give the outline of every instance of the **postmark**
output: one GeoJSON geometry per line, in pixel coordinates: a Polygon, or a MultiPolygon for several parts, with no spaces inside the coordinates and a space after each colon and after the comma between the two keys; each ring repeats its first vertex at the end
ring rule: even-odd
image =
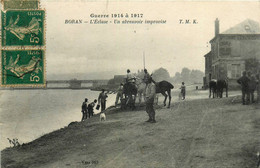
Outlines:
{"type": "Polygon", "coordinates": [[[26,86],[31,87],[44,87],[46,82],[45,79],[45,54],[44,50],[2,50],[1,55],[1,86],[6,87],[22,87],[26,86]]]}
{"type": "Polygon", "coordinates": [[[39,9],[39,0],[2,0],[3,10],[18,9],[39,9]]]}
{"type": "Polygon", "coordinates": [[[40,47],[44,46],[45,42],[44,34],[45,12],[44,10],[9,10],[5,12],[7,13],[2,12],[2,46],[5,47],[12,47],[25,46],[40,47]]]}

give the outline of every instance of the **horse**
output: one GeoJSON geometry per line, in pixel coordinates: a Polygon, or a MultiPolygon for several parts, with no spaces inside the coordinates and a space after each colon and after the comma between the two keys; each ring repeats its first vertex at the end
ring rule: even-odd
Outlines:
{"type": "Polygon", "coordinates": [[[123,94],[125,95],[126,101],[126,105],[127,105],[134,110],[135,108],[135,103],[137,92],[137,86],[136,88],[135,84],[129,83],[125,83],[123,86],[123,94]]]}
{"type": "Polygon", "coordinates": [[[165,98],[163,102],[164,104],[164,106],[166,106],[166,102],[168,95],[169,97],[168,109],[169,107],[170,109],[171,97],[171,89],[175,88],[174,87],[170,82],[163,80],[164,81],[156,82],[152,81],[155,83],[156,87],[156,93],[161,93],[165,98]]]}
{"type": "Polygon", "coordinates": [[[209,98],[211,98],[211,93],[213,93],[213,97],[214,99],[217,94],[217,80],[213,79],[209,82],[209,98]]]}
{"type": "Polygon", "coordinates": [[[223,97],[223,89],[225,88],[226,93],[226,97],[228,97],[228,82],[225,80],[217,80],[217,96],[221,98],[223,97]]]}
{"type": "Polygon", "coordinates": [[[136,78],[137,93],[139,100],[139,104],[140,106],[142,99],[142,95],[144,98],[145,100],[145,93],[146,85],[145,81],[144,83],[142,79],[138,78],[136,78]]]}
{"type": "Polygon", "coordinates": [[[215,96],[221,98],[223,97],[223,89],[225,88],[226,93],[226,97],[228,97],[228,82],[225,80],[220,80],[222,79],[216,80],[217,79],[212,79],[209,83],[209,98],[211,98],[211,91],[213,94],[213,98],[215,98],[215,96]]]}

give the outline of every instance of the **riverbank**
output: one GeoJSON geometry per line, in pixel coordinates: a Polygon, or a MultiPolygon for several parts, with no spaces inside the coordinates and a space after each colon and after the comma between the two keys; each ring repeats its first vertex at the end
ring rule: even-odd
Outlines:
{"type": "MultiPolygon", "coordinates": [[[[0,90],[0,119],[1,127],[0,150],[10,146],[7,138],[14,139],[12,138],[17,138],[20,144],[27,143],[41,136],[54,131],[68,125],[71,121],[81,121],[82,115],[81,109],[82,103],[87,97],[89,102],[91,102],[98,98],[100,92],[98,92],[87,90],[54,89],[49,89],[43,90],[40,89],[36,90],[0,90]]],[[[116,94],[109,94],[107,101],[107,106],[114,105],[116,94]]],[[[99,113],[99,110],[94,109],[94,113],[99,113]]]]}
{"type": "Polygon", "coordinates": [[[98,115],[84,122],[80,122],[45,135],[35,140],[20,147],[8,148],[2,151],[2,167],[14,168],[43,167],[49,168],[52,167],[77,167],[81,168],[92,167],[108,168],[121,167],[136,167],[181,168],[194,167],[198,168],[213,167],[251,168],[256,166],[257,162],[256,152],[260,150],[259,136],[260,120],[259,105],[242,106],[240,102],[240,98],[234,97],[219,99],[203,99],[175,102],[170,109],[158,106],[156,112],[157,123],[154,124],[143,122],[148,119],[143,107],[134,111],[122,111],[119,109],[111,109],[107,114],[107,122],[100,122],[98,115]]]}

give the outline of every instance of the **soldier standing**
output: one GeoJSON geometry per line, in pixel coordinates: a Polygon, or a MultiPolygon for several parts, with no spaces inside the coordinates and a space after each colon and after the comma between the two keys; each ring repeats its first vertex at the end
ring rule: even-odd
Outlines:
{"type": "Polygon", "coordinates": [[[85,100],[82,104],[82,108],[81,113],[82,111],[82,117],[81,121],[85,121],[83,120],[87,119],[87,104],[88,100],[86,97],[85,100]]]}
{"type": "Polygon", "coordinates": [[[98,104],[102,103],[101,104],[101,112],[105,110],[106,108],[106,98],[108,97],[106,93],[103,92],[106,90],[102,89],[102,91],[99,95],[98,100],[98,104]]]}
{"type": "Polygon", "coordinates": [[[252,75],[250,71],[248,73],[248,78],[250,79],[249,84],[249,98],[251,103],[255,103],[254,98],[254,92],[256,89],[256,85],[257,85],[255,77],[252,75]]]}
{"type": "Polygon", "coordinates": [[[246,71],[244,71],[243,74],[243,76],[236,81],[241,85],[242,95],[242,101],[243,105],[248,104],[249,100],[249,83],[250,79],[246,76],[246,71]],[[245,99],[246,96],[246,101],[245,99]]]}
{"type": "Polygon", "coordinates": [[[152,82],[152,78],[150,78],[149,77],[148,82],[145,93],[146,97],[145,102],[146,100],[146,112],[148,113],[149,119],[145,122],[156,123],[155,116],[155,111],[153,107],[154,100],[156,93],[156,88],[154,84],[152,82]]]}

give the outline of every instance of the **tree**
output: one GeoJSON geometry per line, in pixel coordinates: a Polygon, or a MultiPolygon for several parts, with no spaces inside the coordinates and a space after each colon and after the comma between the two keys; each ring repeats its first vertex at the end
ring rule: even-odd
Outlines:
{"type": "Polygon", "coordinates": [[[190,81],[190,73],[191,71],[187,68],[186,67],[182,69],[181,75],[184,82],[186,82],[190,81]]]}
{"type": "Polygon", "coordinates": [[[164,68],[163,69],[162,67],[158,69],[153,72],[152,77],[156,82],[158,82],[164,80],[165,80],[169,81],[170,79],[170,75],[168,71],[164,68]]]}
{"type": "Polygon", "coordinates": [[[198,70],[191,70],[185,67],[184,69],[183,67],[181,74],[180,72],[176,72],[174,77],[172,79],[174,83],[179,83],[183,82],[191,84],[196,83],[202,83],[203,77],[204,77],[204,73],[202,71],[198,70]]]}
{"type": "Polygon", "coordinates": [[[193,83],[201,83],[203,79],[204,75],[204,73],[202,71],[198,70],[192,70],[190,74],[190,82],[193,83]]]}
{"type": "Polygon", "coordinates": [[[114,85],[115,84],[115,80],[114,79],[110,79],[108,82],[108,85],[114,85]]]}
{"type": "Polygon", "coordinates": [[[174,77],[173,78],[173,82],[176,83],[180,83],[182,81],[182,77],[180,72],[176,72],[174,77]]]}

